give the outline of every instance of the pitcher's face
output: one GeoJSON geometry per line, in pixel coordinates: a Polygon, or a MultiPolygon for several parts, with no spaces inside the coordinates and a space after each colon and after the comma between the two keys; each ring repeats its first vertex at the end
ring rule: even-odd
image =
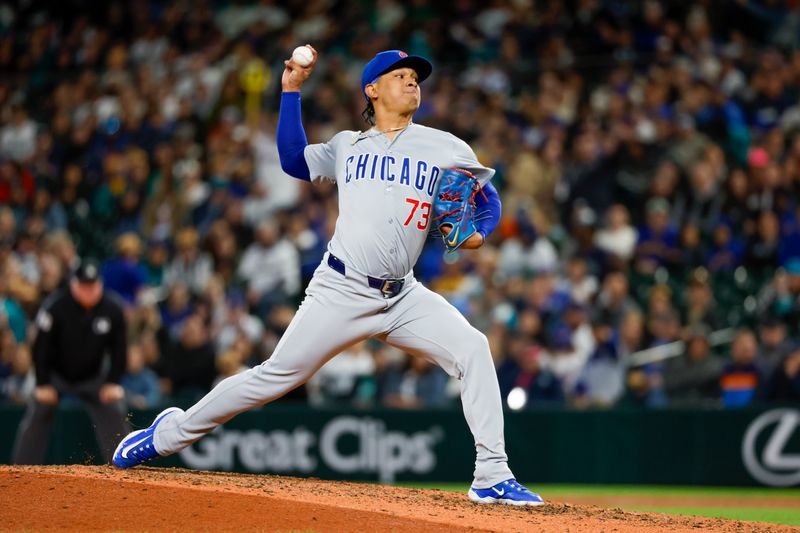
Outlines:
{"type": "Polygon", "coordinates": [[[377,81],[367,87],[367,94],[372,98],[376,111],[383,110],[393,113],[402,114],[411,114],[418,109],[421,102],[421,93],[416,71],[407,67],[393,70],[380,76],[377,81]]]}

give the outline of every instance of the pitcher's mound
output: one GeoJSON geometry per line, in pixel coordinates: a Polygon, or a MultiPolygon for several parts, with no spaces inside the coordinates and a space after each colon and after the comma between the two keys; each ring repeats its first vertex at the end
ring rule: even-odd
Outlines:
{"type": "Polygon", "coordinates": [[[109,466],[69,466],[23,467],[0,466],[0,531],[50,531],[181,532],[196,531],[411,532],[477,531],[516,532],[568,532],[711,531],[739,532],[752,531],[789,531],[789,527],[701,518],[669,516],[555,502],[539,508],[517,508],[509,506],[484,506],[470,503],[464,494],[376,485],[271,476],[188,471],[181,469],[139,468],[121,471],[109,466]]]}

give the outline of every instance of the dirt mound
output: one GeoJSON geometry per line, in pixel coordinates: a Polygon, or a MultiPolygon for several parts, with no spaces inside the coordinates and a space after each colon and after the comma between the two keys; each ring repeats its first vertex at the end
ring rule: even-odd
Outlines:
{"type": "Polygon", "coordinates": [[[0,466],[0,531],[149,531],[270,531],[356,532],[375,531],[411,532],[479,531],[516,532],[564,532],[705,531],[746,532],[791,531],[790,527],[715,519],[671,516],[565,503],[551,503],[541,508],[514,508],[507,506],[483,506],[470,503],[464,495],[440,491],[262,475],[249,475],[191,471],[180,469],[140,468],[122,471],[107,467],[75,466],[20,467],[0,466]]]}

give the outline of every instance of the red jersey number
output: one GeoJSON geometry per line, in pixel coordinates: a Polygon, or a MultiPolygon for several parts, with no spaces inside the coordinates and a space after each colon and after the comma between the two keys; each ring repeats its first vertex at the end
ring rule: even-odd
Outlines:
{"type": "Polygon", "coordinates": [[[418,209],[420,212],[419,216],[421,220],[417,220],[416,227],[422,231],[428,228],[431,204],[427,202],[420,202],[419,200],[412,198],[406,198],[405,201],[412,205],[411,210],[403,226],[407,226],[412,222],[418,209]]]}

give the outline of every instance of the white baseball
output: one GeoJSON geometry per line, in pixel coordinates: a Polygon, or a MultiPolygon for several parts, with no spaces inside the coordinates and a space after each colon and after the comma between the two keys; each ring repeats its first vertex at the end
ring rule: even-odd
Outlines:
{"type": "Polygon", "coordinates": [[[313,54],[310,48],[306,46],[299,46],[295,48],[292,54],[292,60],[298,65],[302,67],[306,67],[312,63],[313,59],[313,54]]]}

